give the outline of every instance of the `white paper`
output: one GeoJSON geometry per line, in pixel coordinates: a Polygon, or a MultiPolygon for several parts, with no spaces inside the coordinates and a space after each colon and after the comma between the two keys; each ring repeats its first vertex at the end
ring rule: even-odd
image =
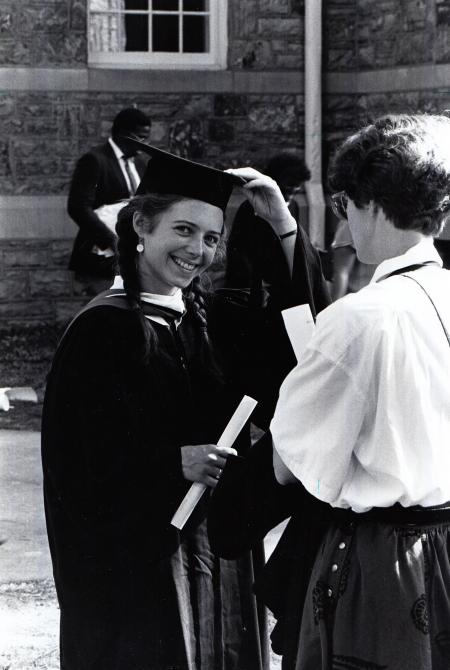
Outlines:
{"type": "Polygon", "coordinates": [[[38,398],[35,390],[30,387],[4,387],[0,389],[0,410],[7,411],[11,408],[10,401],[18,400],[28,402],[37,402],[38,398]]]}
{"type": "Polygon", "coordinates": [[[128,204],[129,200],[124,200],[116,203],[102,205],[102,206],[94,210],[97,215],[104,224],[116,235],[115,227],[117,222],[117,217],[119,212],[122,208],[128,204]]]}
{"type": "MultiPolygon", "coordinates": [[[[257,400],[245,395],[234,413],[218,441],[216,446],[225,447],[232,447],[240,432],[257,404],[257,400]]],[[[208,487],[202,483],[194,482],[187,493],[171,520],[171,524],[181,531],[205,491],[208,487]]]]}
{"type": "Polygon", "coordinates": [[[304,304],[287,309],[282,311],[283,320],[292,346],[298,362],[299,361],[309,342],[314,332],[315,324],[310,308],[309,304],[304,304]]]}

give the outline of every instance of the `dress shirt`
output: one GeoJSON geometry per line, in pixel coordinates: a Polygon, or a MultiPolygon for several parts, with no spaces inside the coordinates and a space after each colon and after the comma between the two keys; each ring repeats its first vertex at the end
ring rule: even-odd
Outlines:
{"type": "Polygon", "coordinates": [[[112,138],[109,138],[108,141],[112,148],[120,166],[123,175],[127,184],[130,196],[134,196],[134,190],[132,185],[124,163],[124,159],[128,161],[129,168],[133,175],[136,184],[140,183],[141,179],[139,175],[135,166],[134,159],[125,157],[124,153],[113,140],[112,138]]]}
{"type": "Polygon", "coordinates": [[[388,507],[398,502],[404,506],[441,504],[450,500],[450,347],[430,299],[415,281],[400,275],[388,276],[391,272],[419,263],[433,263],[417,270],[414,275],[426,288],[437,308],[446,328],[450,333],[450,272],[441,268],[441,261],[430,238],[425,238],[403,255],[386,260],[378,266],[370,284],[358,292],[338,300],[318,315],[315,332],[300,362],[283,382],[271,428],[274,446],[283,462],[314,496],[334,506],[362,512],[374,507],[388,507]]]}

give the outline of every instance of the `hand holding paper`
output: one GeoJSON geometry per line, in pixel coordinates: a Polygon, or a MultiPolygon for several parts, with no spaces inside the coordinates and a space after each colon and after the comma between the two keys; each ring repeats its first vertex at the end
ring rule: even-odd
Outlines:
{"type": "MultiPolygon", "coordinates": [[[[218,441],[217,446],[222,447],[231,447],[250,416],[257,403],[258,402],[248,396],[244,397],[234,413],[218,441]]],[[[191,487],[171,520],[171,524],[180,530],[182,529],[192,513],[207,487],[207,486],[196,481],[191,487]]]]}

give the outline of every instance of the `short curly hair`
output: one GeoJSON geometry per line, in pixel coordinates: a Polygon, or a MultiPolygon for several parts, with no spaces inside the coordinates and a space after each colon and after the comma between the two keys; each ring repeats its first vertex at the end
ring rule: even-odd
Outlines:
{"type": "Polygon", "coordinates": [[[381,209],[396,228],[421,231],[425,235],[438,235],[447,216],[450,203],[450,120],[446,115],[415,115],[388,115],[380,118],[348,138],[337,151],[330,164],[328,176],[330,188],[335,192],[344,191],[359,209],[372,202],[381,209]]]}

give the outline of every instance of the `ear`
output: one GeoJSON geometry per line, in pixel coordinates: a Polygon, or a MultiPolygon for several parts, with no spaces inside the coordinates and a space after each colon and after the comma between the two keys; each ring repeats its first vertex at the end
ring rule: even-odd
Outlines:
{"type": "Polygon", "coordinates": [[[132,222],[134,231],[136,232],[138,236],[142,236],[143,229],[143,225],[142,216],[140,212],[134,211],[133,216],[132,222]]]}

